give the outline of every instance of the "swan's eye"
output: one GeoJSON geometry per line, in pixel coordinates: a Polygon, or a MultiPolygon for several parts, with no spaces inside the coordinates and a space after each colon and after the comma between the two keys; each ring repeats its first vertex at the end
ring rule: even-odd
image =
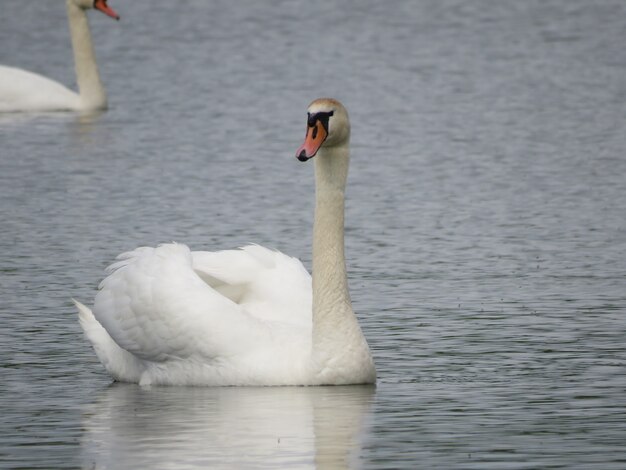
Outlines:
{"type": "Polygon", "coordinates": [[[327,132],[329,128],[329,121],[330,117],[334,115],[334,111],[327,112],[319,112],[314,114],[308,113],[308,117],[307,119],[309,128],[315,128],[317,122],[319,121],[327,132]]]}

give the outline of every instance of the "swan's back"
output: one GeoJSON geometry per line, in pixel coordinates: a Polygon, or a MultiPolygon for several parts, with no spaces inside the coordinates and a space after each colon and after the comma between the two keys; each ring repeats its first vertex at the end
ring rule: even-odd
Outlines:
{"type": "Polygon", "coordinates": [[[191,252],[195,272],[212,287],[238,304],[255,317],[264,321],[277,322],[311,328],[312,299],[311,276],[299,260],[275,250],[271,250],[258,245],[248,245],[235,250],[226,250],[214,252],[200,251],[191,252]]]}
{"type": "Polygon", "coordinates": [[[310,278],[297,260],[261,247],[212,253],[204,252],[192,253],[186,245],[167,244],[154,248],[143,247],[119,256],[118,262],[112,265],[96,297],[92,317],[86,306],[81,324],[98,352],[105,356],[102,362],[116,379],[143,383],[213,385],[253,385],[304,384],[310,375],[311,331],[310,278]],[[285,281],[285,287],[304,286],[305,294],[292,293],[300,299],[293,306],[292,321],[283,321],[288,315],[289,290],[274,289],[263,295],[263,285],[255,282],[263,273],[285,281]],[[267,319],[273,303],[278,308],[275,318],[267,319]],[[295,274],[299,279],[284,279],[295,274]],[[236,268],[243,268],[240,274],[235,274],[236,268]]]}
{"type": "Polygon", "coordinates": [[[0,65],[0,112],[27,111],[48,111],[75,110],[79,109],[79,95],[57,82],[40,75],[22,69],[0,65]]]}

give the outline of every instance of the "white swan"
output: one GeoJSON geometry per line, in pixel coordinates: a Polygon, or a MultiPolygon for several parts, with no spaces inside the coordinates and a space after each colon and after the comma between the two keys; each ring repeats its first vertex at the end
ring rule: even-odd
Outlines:
{"type": "Polygon", "coordinates": [[[254,245],[235,250],[212,252],[193,252],[183,244],[167,244],[154,248],[145,247],[120,255],[101,284],[92,312],[77,301],[80,323],[103,365],[116,380],[149,384],[188,385],[306,385],[375,383],[376,374],[369,348],[352,309],[348,289],[344,252],[344,192],[348,170],[350,126],[345,108],[335,99],[318,99],[309,106],[306,139],[296,156],[303,162],[315,156],[316,198],[313,244],[313,279],[300,262],[279,252],[254,245]]]}
{"type": "Polygon", "coordinates": [[[14,67],[0,66],[0,112],[74,111],[91,111],[105,109],[107,105],[106,95],[101,82],[92,43],[90,30],[86,14],[87,9],[94,8],[119,21],[119,16],[107,4],[107,0],[66,0],[67,10],[79,93],[75,93],[61,84],[43,76],[14,67]]]}

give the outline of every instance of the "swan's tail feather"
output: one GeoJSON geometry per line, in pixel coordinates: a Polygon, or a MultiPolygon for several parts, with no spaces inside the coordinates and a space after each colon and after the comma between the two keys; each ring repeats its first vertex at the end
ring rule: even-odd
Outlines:
{"type": "Polygon", "coordinates": [[[78,310],[79,320],[80,324],[86,336],[91,343],[98,357],[108,372],[118,381],[133,382],[137,382],[145,368],[143,362],[131,353],[123,349],[114,341],[106,330],[97,320],[90,309],[83,304],[73,299],[72,300],[78,310]]]}
{"type": "Polygon", "coordinates": [[[72,298],[72,300],[78,310],[79,320],[80,324],[89,340],[93,343],[97,334],[99,329],[103,329],[103,327],[98,323],[90,309],[83,304],[72,298]]]}

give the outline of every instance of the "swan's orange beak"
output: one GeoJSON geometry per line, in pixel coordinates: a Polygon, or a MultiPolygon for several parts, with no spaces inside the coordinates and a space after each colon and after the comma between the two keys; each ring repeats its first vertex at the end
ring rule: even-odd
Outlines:
{"type": "Polygon", "coordinates": [[[100,11],[108,16],[117,20],[120,20],[120,16],[111,8],[107,5],[107,1],[105,0],[94,0],[94,8],[100,11]]]}
{"type": "Polygon", "coordinates": [[[314,126],[307,126],[307,131],[304,143],[302,145],[296,152],[296,157],[303,162],[315,156],[321,146],[328,136],[328,133],[325,127],[320,120],[315,120],[314,126]]]}

